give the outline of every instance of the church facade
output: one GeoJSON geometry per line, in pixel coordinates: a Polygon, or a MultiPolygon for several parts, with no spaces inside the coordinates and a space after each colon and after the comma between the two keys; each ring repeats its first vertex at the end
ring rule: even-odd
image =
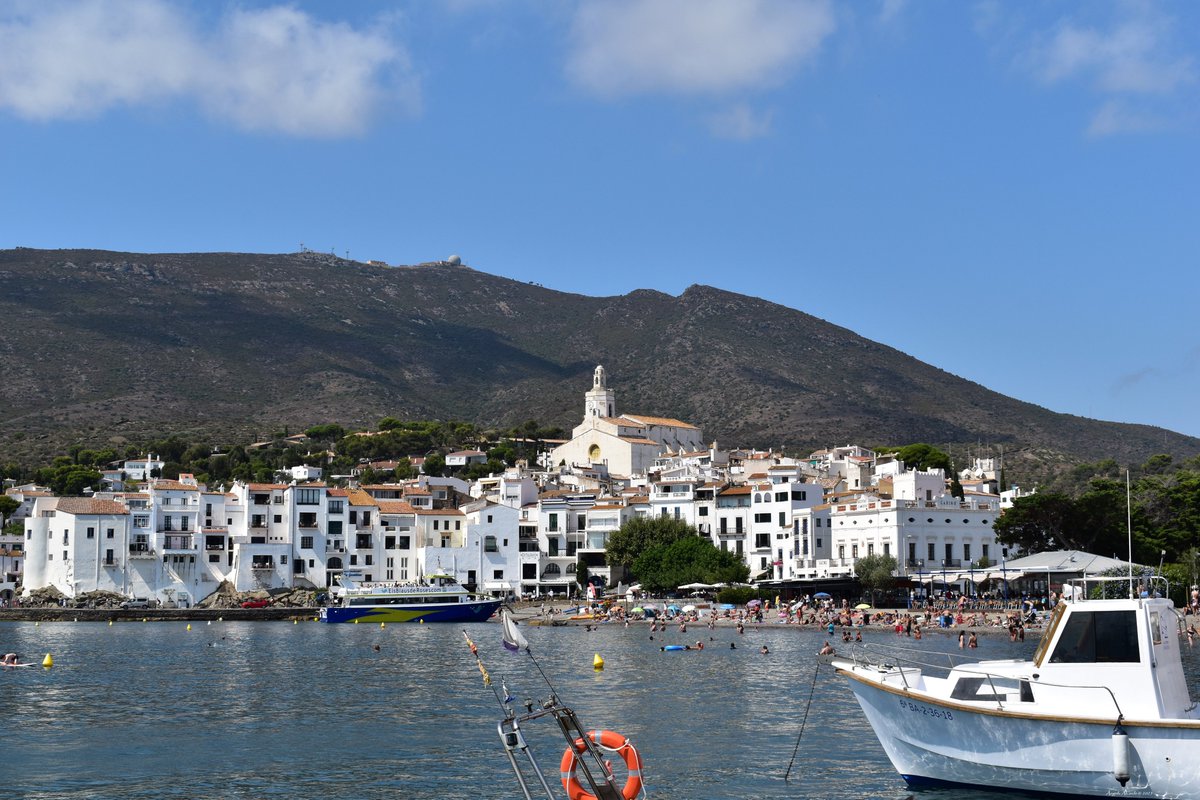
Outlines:
{"type": "Polygon", "coordinates": [[[585,467],[604,465],[610,474],[627,476],[647,472],[656,458],[669,452],[674,454],[699,451],[705,447],[701,430],[694,425],[675,419],[637,414],[617,414],[615,393],[607,384],[607,375],[602,365],[594,369],[592,388],[586,393],[583,421],[573,431],[571,440],[551,451],[551,467],[562,465],[585,467]]]}

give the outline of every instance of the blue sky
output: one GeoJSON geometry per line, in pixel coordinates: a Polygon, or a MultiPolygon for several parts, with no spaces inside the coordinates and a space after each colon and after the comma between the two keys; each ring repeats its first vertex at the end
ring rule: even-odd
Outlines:
{"type": "Polygon", "coordinates": [[[608,296],[648,287],[675,294],[698,282],[764,298],[821,317],[1002,393],[1068,414],[1156,425],[1200,436],[1200,275],[1200,4],[1188,3],[754,0],[437,0],[351,3],[196,0],[6,0],[0,17],[0,247],[91,247],[142,252],[320,250],[403,265],[458,255],[476,269],[571,292],[608,296]]]}

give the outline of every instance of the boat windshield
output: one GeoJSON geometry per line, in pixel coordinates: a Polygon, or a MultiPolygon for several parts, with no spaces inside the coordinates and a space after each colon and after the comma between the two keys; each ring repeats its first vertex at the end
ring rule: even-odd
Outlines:
{"type": "Polygon", "coordinates": [[[1046,654],[1049,644],[1053,638],[1065,612],[1066,606],[1060,603],[1053,609],[1051,619],[1049,623],[1045,628],[1041,639],[1035,652],[1033,659],[1034,663],[1040,666],[1046,654]]]}

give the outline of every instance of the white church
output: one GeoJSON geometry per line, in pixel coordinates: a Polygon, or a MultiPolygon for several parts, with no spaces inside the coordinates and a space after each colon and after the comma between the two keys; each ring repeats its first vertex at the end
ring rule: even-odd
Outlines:
{"type": "Polygon", "coordinates": [[[646,472],[660,455],[693,452],[706,449],[701,430],[694,425],[675,419],[627,413],[617,416],[615,394],[608,386],[604,366],[596,366],[592,389],[586,393],[584,419],[574,430],[570,441],[554,449],[550,455],[551,468],[561,465],[584,467],[604,466],[609,474],[627,476],[646,472]]]}

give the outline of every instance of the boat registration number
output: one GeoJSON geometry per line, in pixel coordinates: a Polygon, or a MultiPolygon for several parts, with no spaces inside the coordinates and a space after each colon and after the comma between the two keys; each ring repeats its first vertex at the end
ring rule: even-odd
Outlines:
{"type": "Polygon", "coordinates": [[[953,716],[952,712],[948,710],[929,706],[904,699],[899,700],[901,706],[909,711],[933,718],[937,718],[947,720],[952,720],[953,716]]]}

